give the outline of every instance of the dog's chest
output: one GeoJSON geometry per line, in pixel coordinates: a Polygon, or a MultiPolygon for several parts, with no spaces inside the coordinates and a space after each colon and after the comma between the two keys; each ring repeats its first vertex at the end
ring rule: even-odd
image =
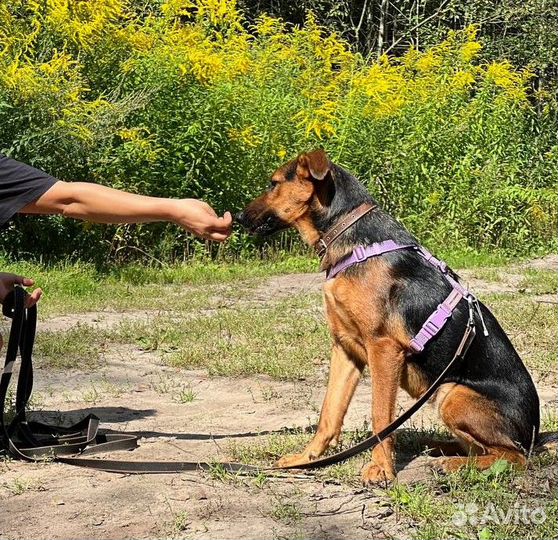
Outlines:
{"type": "Polygon", "coordinates": [[[359,285],[349,280],[336,279],[325,283],[324,288],[324,301],[327,320],[333,336],[340,341],[352,340],[362,345],[376,332],[381,323],[381,311],[378,307],[378,300],[374,291],[369,290],[365,293],[359,285]]]}

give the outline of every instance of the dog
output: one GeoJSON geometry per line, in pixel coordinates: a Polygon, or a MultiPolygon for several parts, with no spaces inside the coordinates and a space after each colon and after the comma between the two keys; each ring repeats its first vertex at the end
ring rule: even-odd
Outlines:
{"type": "MultiPolygon", "coordinates": [[[[373,399],[371,415],[373,429],[376,434],[394,419],[398,389],[403,388],[413,399],[421,396],[451,360],[459,344],[470,313],[467,301],[463,298],[438,336],[419,354],[409,347],[410,340],[429,316],[453,289],[441,273],[414,250],[406,249],[383,254],[351,267],[324,284],[325,311],[333,342],[328,383],[315,436],[301,453],[282,457],[276,465],[293,467],[315,460],[339,441],[345,415],[360,377],[367,365],[371,378],[373,399]]],[[[488,469],[496,460],[503,459],[517,466],[524,466],[529,452],[542,442],[539,432],[539,398],[531,377],[509,339],[491,312],[479,302],[488,337],[479,332],[462,360],[447,375],[431,400],[455,440],[434,442],[429,448],[440,457],[438,464],[444,471],[455,471],[472,461],[480,469],[488,469]]],[[[302,154],[282,166],[272,176],[269,188],[235,217],[250,234],[266,236],[294,226],[308,245],[316,245],[324,233],[361,205],[367,203],[375,207],[346,230],[329,246],[322,259],[321,270],[327,270],[351,253],[355,246],[390,240],[403,244],[417,244],[417,240],[397,221],[382,209],[360,182],[346,170],[331,162],[324,149],[302,154]]],[[[384,483],[395,479],[394,441],[392,435],[373,448],[370,462],[361,470],[364,484],[384,483]]]]}

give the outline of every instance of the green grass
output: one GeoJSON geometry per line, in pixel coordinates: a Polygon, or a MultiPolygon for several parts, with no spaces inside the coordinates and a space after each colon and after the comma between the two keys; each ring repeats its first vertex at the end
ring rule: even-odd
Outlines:
{"type": "Polygon", "coordinates": [[[412,538],[427,540],[453,538],[468,539],[472,538],[487,539],[530,538],[534,539],[555,538],[558,531],[558,510],[555,493],[551,489],[540,489],[541,483],[547,482],[549,474],[558,463],[556,456],[546,456],[532,459],[526,472],[516,471],[504,461],[497,461],[490,469],[482,472],[470,466],[458,472],[445,475],[434,475],[429,482],[412,485],[395,485],[386,492],[393,506],[412,528],[412,538]]]}
{"type": "Polygon", "coordinates": [[[283,379],[296,379],[306,377],[312,373],[316,359],[327,359],[329,352],[329,334],[321,311],[314,308],[319,301],[312,295],[296,299],[278,301],[268,306],[255,306],[224,309],[208,314],[182,319],[160,316],[148,322],[125,322],[112,334],[112,339],[125,343],[133,342],[144,349],[161,351],[166,361],[175,367],[194,368],[205,368],[209,374],[233,376],[264,374],[283,379]]]}
{"type": "Polygon", "coordinates": [[[541,431],[558,431],[558,414],[556,409],[548,409],[544,410],[541,418],[541,431]]]}
{"type": "Polygon", "coordinates": [[[534,269],[525,269],[523,279],[519,285],[519,289],[526,292],[537,295],[548,294],[557,294],[558,290],[558,273],[552,270],[534,269]]]}
{"type": "Polygon", "coordinates": [[[481,251],[466,247],[462,248],[455,248],[447,249],[442,246],[425,246],[429,249],[439,258],[445,261],[451,267],[455,269],[485,267],[497,267],[512,263],[520,261],[515,255],[509,254],[501,250],[481,251]]]}
{"type": "Polygon", "coordinates": [[[16,273],[35,279],[36,285],[44,290],[45,295],[40,307],[42,316],[51,316],[68,313],[109,309],[121,310],[138,309],[194,309],[207,306],[211,294],[227,299],[227,293],[223,295],[222,286],[231,287],[237,297],[242,289],[256,286],[259,279],[275,275],[297,272],[312,272],[318,269],[317,258],[287,255],[283,258],[270,261],[254,260],[226,264],[200,260],[181,265],[159,267],[140,265],[117,266],[105,271],[97,270],[92,264],[63,262],[48,266],[26,262],[13,263],[0,259],[2,271],[16,273]]]}
{"type": "Polygon", "coordinates": [[[67,330],[55,331],[38,331],[35,347],[35,354],[39,366],[57,369],[71,369],[89,370],[98,366],[102,355],[106,348],[107,343],[103,332],[89,325],[79,324],[67,330]]]}
{"type": "Polygon", "coordinates": [[[301,521],[303,517],[299,505],[295,502],[280,499],[272,507],[270,515],[275,520],[289,525],[297,523],[301,521]]]}
{"type": "Polygon", "coordinates": [[[0,483],[0,487],[7,491],[11,495],[16,496],[21,495],[29,491],[42,491],[43,489],[42,483],[37,479],[32,479],[20,477],[21,478],[16,478],[10,481],[7,481],[0,483]]]}

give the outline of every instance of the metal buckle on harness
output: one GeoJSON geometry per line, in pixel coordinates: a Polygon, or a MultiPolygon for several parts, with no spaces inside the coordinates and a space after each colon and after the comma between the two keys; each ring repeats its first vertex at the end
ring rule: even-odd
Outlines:
{"type": "Polygon", "coordinates": [[[315,249],[318,256],[318,257],[322,257],[325,253],[327,249],[327,245],[323,239],[321,237],[315,245],[315,249]]]}
{"type": "Polygon", "coordinates": [[[474,312],[477,312],[480,320],[483,331],[483,334],[486,338],[489,334],[488,329],[487,329],[478,299],[474,295],[470,294],[467,298],[468,303],[469,307],[469,317],[468,326],[474,327],[475,325],[474,312]]]}

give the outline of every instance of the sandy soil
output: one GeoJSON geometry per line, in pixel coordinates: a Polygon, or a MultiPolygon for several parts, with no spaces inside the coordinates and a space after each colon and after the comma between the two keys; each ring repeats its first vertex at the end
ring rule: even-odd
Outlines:
{"type": "MultiPolygon", "coordinates": [[[[313,478],[276,478],[260,489],[248,478],[233,485],[216,480],[206,473],[197,473],[130,476],[91,471],[54,463],[31,464],[18,462],[3,462],[0,466],[0,539],[43,539],[204,538],[221,539],[298,537],[332,539],[408,537],[410,532],[391,511],[382,492],[319,482],[313,478]],[[295,503],[300,513],[299,519],[290,522],[275,515],[288,503],[295,503]]],[[[161,364],[159,356],[128,346],[107,351],[102,368],[94,372],[37,370],[35,387],[41,419],[57,421],[62,410],[76,421],[90,411],[100,416],[105,427],[122,431],[143,433],[140,448],[129,454],[114,454],[117,459],[146,459],[227,460],[228,435],[315,424],[325,388],[326,366],[320,366],[319,373],[310,380],[283,382],[264,377],[233,379],[206,376],[205,372],[178,370],[161,364]],[[196,398],[190,403],[179,403],[176,395],[184,388],[192,389],[196,398]]],[[[301,274],[271,278],[260,288],[254,289],[252,300],[265,302],[272,287],[274,299],[320,289],[322,278],[316,275],[301,274]]],[[[53,318],[43,324],[43,328],[58,330],[83,322],[101,325],[115,325],[124,318],[148,320],[154,314],[142,311],[90,313],[53,318]]],[[[398,454],[399,482],[412,482],[423,479],[429,474],[429,458],[398,454]]],[[[362,426],[363,420],[369,417],[370,401],[369,381],[363,380],[358,388],[345,425],[349,428],[362,426]]],[[[432,409],[425,407],[413,420],[414,426],[427,427],[436,422],[432,409]]],[[[547,383],[539,388],[543,403],[556,405],[556,386],[547,383]]],[[[556,268],[556,257],[530,263],[539,268],[556,268]]],[[[478,293],[493,291],[493,284],[470,281],[478,293]]],[[[503,293],[515,285],[507,280],[501,285],[503,293]]],[[[402,397],[399,405],[406,408],[411,401],[402,397]]]]}

